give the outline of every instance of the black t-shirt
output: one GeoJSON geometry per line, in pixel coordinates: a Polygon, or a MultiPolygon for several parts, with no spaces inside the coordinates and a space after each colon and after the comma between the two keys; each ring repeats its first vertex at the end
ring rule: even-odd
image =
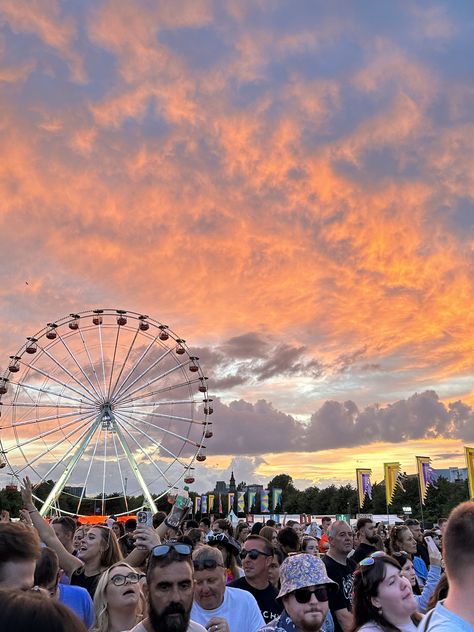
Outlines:
{"type": "Polygon", "coordinates": [[[425,543],[417,542],[417,547],[416,556],[421,557],[421,558],[425,563],[428,569],[430,565],[430,563],[429,554],[428,549],[425,543]]]}
{"type": "Polygon", "coordinates": [[[365,543],[361,543],[355,550],[353,555],[349,558],[357,564],[363,559],[370,556],[374,552],[377,550],[375,546],[365,543]]]}
{"type": "Polygon", "coordinates": [[[266,624],[268,623],[281,614],[283,607],[281,603],[276,600],[278,593],[277,589],[269,583],[267,588],[259,590],[251,586],[248,582],[245,577],[242,577],[230,583],[229,586],[250,592],[255,598],[266,624]]]}
{"type": "Polygon", "coordinates": [[[327,573],[330,578],[338,584],[339,588],[337,592],[330,591],[329,596],[329,607],[334,620],[335,632],[341,632],[342,629],[338,622],[335,614],[337,610],[345,609],[346,607],[350,612],[352,608],[353,574],[356,568],[355,562],[348,558],[345,565],[338,562],[327,555],[323,555],[322,559],[326,567],[327,573]]]}
{"type": "Polygon", "coordinates": [[[94,594],[97,587],[97,585],[102,573],[98,573],[94,575],[88,576],[84,575],[83,569],[75,570],[71,575],[70,580],[70,584],[75,586],[79,586],[85,588],[89,593],[92,599],[94,598],[94,594]]]}

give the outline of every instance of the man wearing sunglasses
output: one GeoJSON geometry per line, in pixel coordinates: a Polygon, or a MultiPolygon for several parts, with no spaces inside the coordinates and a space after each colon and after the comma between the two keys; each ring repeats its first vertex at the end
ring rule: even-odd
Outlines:
{"type": "Polygon", "coordinates": [[[316,632],[320,630],[332,629],[332,621],[327,619],[329,615],[328,599],[330,594],[337,591],[337,584],[328,577],[324,563],[316,556],[309,554],[301,553],[287,557],[280,568],[281,588],[277,598],[282,601],[284,609],[281,615],[268,625],[262,628],[260,632],[316,632]]]}
{"type": "Polygon", "coordinates": [[[269,581],[269,568],[273,561],[273,548],[267,539],[257,535],[250,535],[244,543],[241,552],[242,566],[245,576],[231,582],[230,587],[237,588],[248,591],[255,597],[266,624],[271,621],[281,613],[282,607],[281,603],[277,601],[277,590],[269,581]]]}
{"type": "Polygon", "coordinates": [[[255,599],[249,592],[226,586],[226,572],[222,552],[215,547],[205,545],[197,549],[193,553],[194,576],[195,580],[194,601],[191,613],[191,618],[204,626],[210,632],[257,632],[265,623],[255,599]]]}
{"type": "Polygon", "coordinates": [[[191,620],[191,610],[193,602],[194,585],[193,568],[191,556],[192,549],[190,545],[173,541],[156,546],[152,549],[148,562],[144,591],[148,604],[148,617],[143,621],[133,628],[132,632],[206,632],[205,628],[191,620]]]}

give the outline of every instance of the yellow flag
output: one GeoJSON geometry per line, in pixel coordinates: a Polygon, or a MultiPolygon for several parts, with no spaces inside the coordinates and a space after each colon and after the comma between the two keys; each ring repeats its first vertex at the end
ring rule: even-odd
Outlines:
{"type": "Polygon", "coordinates": [[[390,463],[384,463],[384,473],[386,492],[386,499],[387,505],[391,504],[396,487],[401,483],[399,483],[400,469],[400,462],[392,462],[390,463]]]}
{"type": "Polygon", "coordinates": [[[472,501],[474,498],[474,448],[470,447],[465,447],[465,454],[467,466],[468,473],[469,489],[469,496],[472,501]]]}

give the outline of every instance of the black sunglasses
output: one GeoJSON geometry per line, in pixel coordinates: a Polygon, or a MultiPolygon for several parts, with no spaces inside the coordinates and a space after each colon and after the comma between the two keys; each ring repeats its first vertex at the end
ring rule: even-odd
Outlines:
{"type": "Polygon", "coordinates": [[[184,543],[172,542],[167,543],[159,545],[153,548],[151,552],[154,557],[163,557],[167,555],[171,550],[175,550],[178,554],[187,556],[192,554],[192,546],[184,543]]]}
{"type": "Polygon", "coordinates": [[[326,587],[318,587],[312,590],[308,588],[301,588],[294,591],[292,593],[298,603],[303,604],[308,603],[310,600],[312,595],[314,594],[318,602],[324,602],[328,601],[328,591],[326,587]]]}
{"type": "Polygon", "coordinates": [[[270,557],[272,555],[256,550],[257,549],[253,549],[249,551],[243,550],[241,551],[240,556],[242,560],[246,558],[248,555],[251,560],[256,560],[261,555],[266,557],[270,557]]]}
{"type": "Polygon", "coordinates": [[[194,560],[193,563],[194,569],[198,571],[207,570],[213,570],[218,567],[224,568],[224,566],[213,559],[205,559],[203,560],[194,560]]]}

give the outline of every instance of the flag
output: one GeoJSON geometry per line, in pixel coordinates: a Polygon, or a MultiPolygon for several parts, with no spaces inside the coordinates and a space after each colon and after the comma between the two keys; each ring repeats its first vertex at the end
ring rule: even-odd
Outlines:
{"type": "Polygon", "coordinates": [[[202,514],[206,514],[207,512],[207,495],[202,495],[201,500],[201,512],[202,514]]]}
{"type": "Polygon", "coordinates": [[[357,468],[356,470],[357,488],[359,508],[361,509],[363,507],[366,495],[372,500],[372,487],[370,479],[372,473],[372,469],[367,469],[357,468]]]}
{"type": "Polygon", "coordinates": [[[248,512],[251,512],[252,508],[254,508],[255,505],[256,493],[255,491],[248,491],[248,512]]]}
{"type": "Polygon", "coordinates": [[[269,511],[269,495],[268,490],[264,490],[260,492],[260,496],[261,512],[264,513],[268,513],[269,511]]]}
{"type": "Polygon", "coordinates": [[[417,456],[416,458],[418,475],[420,490],[420,499],[422,504],[424,505],[429,485],[436,487],[435,484],[436,479],[435,474],[430,464],[431,460],[429,457],[421,457],[417,456]]]}
{"type": "Polygon", "coordinates": [[[228,513],[229,513],[233,510],[234,504],[234,499],[235,495],[233,492],[229,492],[228,495],[228,513]]]}
{"type": "Polygon", "coordinates": [[[468,472],[469,490],[470,499],[474,499],[474,448],[470,447],[465,447],[465,454],[468,472]]]}
{"type": "Polygon", "coordinates": [[[245,492],[241,491],[237,491],[237,511],[240,512],[244,512],[245,510],[245,492]]]}
{"type": "Polygon", "coordinates": [[[195,499],[195,513],[196,513],[200,512],[201,506],[201,498],[200,496],[196,496],[195,499]]]}
{"type": "Polygon", "coordinates": [[[214,505],[214,495],[210,494],[208,500],[209,509],[209,513],[211,513],[213,511],[214,505]]]}
{"type": "Polygon", "coordinates": [[[400,478],[400,462],[392,462],[390,463],[384,463],[384,473],[386,493],[386,501],[387,505],[391,504],[396,487],[398,486],[404,491],[400,478]]]}
{"type": "Polygon", "coordinates": [[[222,495],[219,493],[218,501],[219,503],[218,507],[219,513],[220,514],[224,513],[223,512],[222,501],[222,495]]]}
{"type": "Polygon", "coordinates": [[[278,488],[273,488],[272,491],[272,506],[274,513],[275,511],[277,506],[280,505],[281,501],[282,493],[282,489],[278,488]]]}

